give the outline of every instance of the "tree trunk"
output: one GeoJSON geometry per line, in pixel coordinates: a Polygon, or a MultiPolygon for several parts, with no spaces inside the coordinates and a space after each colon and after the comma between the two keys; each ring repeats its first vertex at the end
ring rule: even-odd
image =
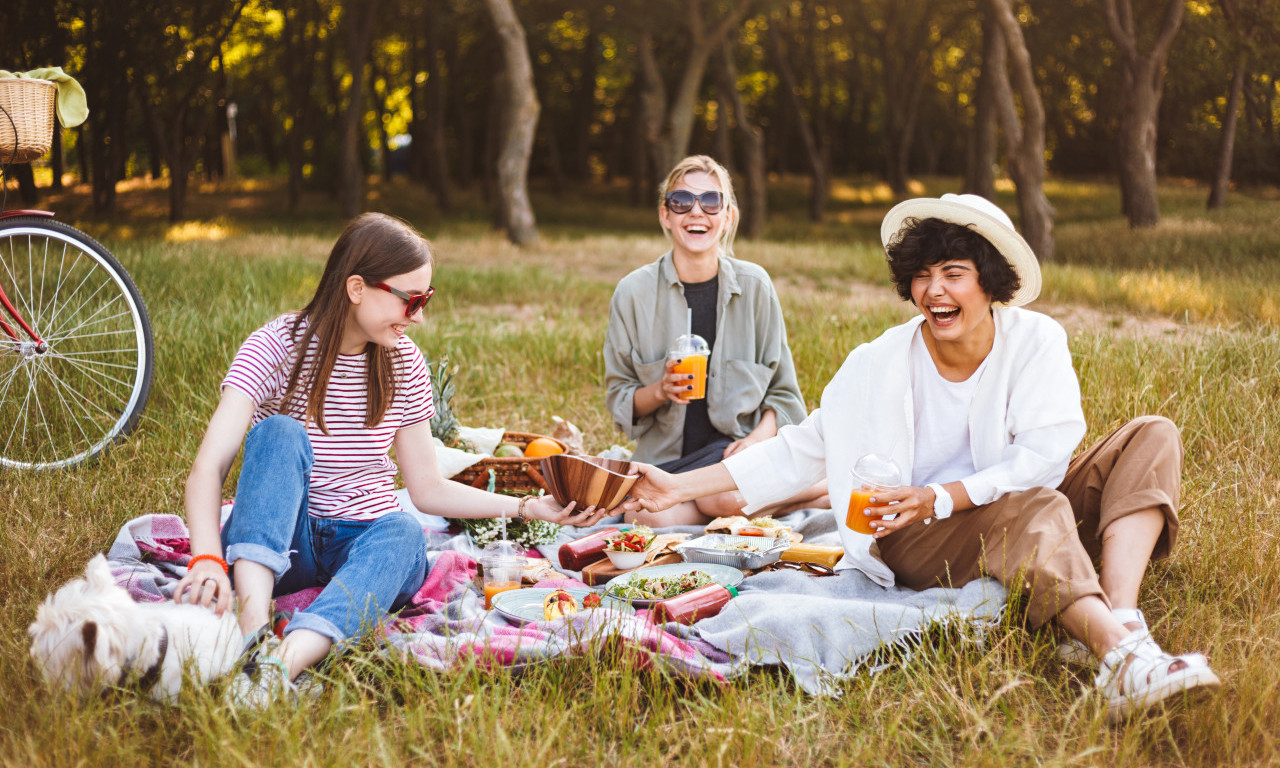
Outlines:
{"type": "Polygon", "coordinates": [[[1133,15],[1131,0],[1103,0],[1108,31],[1117,46],[1120,65],[1120,120],[1117,148],[1123,211],[1133,228],[1155,226],[1159,218],[1156,161],[1158,111],[1162,94],[1165,64],[1174,38],[1180,26],[1185,9],[1185,0],[1165,0],[1164,16],[1149,51],[1144,53],[1138,50],[1138,35],[1133,15]]]}
{"type": "Polygon", "coordinates": [[[769,46],[773,53],[786,95],[801,135],[811,173],[811,193],[809,214],[812,221],[822,222],[828,195],[828,173],[824,156],[816,140],[811,120],[805,109],[800,97],[800,88],[788,58],[788,54],[776,24],[770,23],[768,30],[769,46]]]}
{"type": "Polygon", "coordinates": [[[1235,135],[1247,72],[1247,53],[1241,52],[1238,57],[1231,85],[1221,130],[1217,156],[1210,193],[1206,205],[1208,210],[1224,208],[1232,173],[1235,135]]]}
{"type": "Polygon", "coordinates": [[[993,72],[997,77],[997,92],[1001,106],[1001,119],[1008,144],[1009,170],[1016,185],[1023,236],[1042,263],[1054,260],[1054,212],[1044,192],[1045,168],[1045,113],[1034,79],[1033,65],[1020,27],[1008,0],[987,0],[989,10],[999,27],[998,33],[1003,40],[1012,78],[1002,69],[993,72]],[[1016,90],[1021,106],[1021,124],[1014,104],[1012,90],[1016,90]]]}
{"type": "Polygon", "coordinates": [[[426,65],[427,79],[424,96],[426,108],[425,124],[426,134],[426,146],[422,147],[425,158],[428,183],[433,192],[440,210],[446,214],[452,211],[445,136],[446,91],[440,64],[441,50],[439,25],[435,10],[429,8],[426,13],[426,65]]]}
{"type": "Polygon", "coordinates": [[[347,103],[340,126],[338,174],[338,198],[341,215],[348,219],[358,215],[365,204],[365,179],[361,160],[364,108],[364,70],[369,58],[375,21],[380,0],[353,0],[346,5],[342,21],[345,48],[351,75],[347,103]]]}
{"type": "Polygon", "coordinates": [[[674,164],[668,164],[662,129],[666,111],[666,96],[665,87],[653,51],[653,36],[646,30],[638,40],[639,122],[648,160],[648,177],[654,180],[656,186],[658,179],[664,178],[674,164]]]}
{"type": "Polygon", "coordinates": [[[315,59],[318,53],[318,38],[310,26],[316,20],[316,8],[313,0],[305,0],[285,15],[284,26],[285,64],[290,86],[287,90],[286,107],[292,119],[285,138],[285,155],[287,167],[288,211],[295,212],[300,206],[304,180],[305,144],[307,127],[312,123],[313,102],[310,97],[315,78],[315,59]]]}
{"type": "Polygon", "coordinates": [[[701,3],[697,0],[686,0],[689,6],[688,14],[691,36],[686,60],[681,70],[681,77],[666,113],[666,125],[664,135],[664,160],[660,173],[665,173],[688,154],[698,96],[711,53],[737,24],[747,9],[749,0],[739,0],[709,33],[704,31],[701,3]]]}
{"type": "Polygon", "coordinates": [[[729,116],[728,98],[717,85],[715,90],[717,103],[715,129],[711,131],[712,155],[731,172],[737,171],[732,144],[732,129],[729,116]]]}
{"type": "Polygon", "coordinates": [[[513,243],[521,246],[534,244],[537,240],[536,223],[528,192],[528,169],[540,108],[533,82],[533,74],[524,31],[510,0],[484,0],[497,29],[507,73],[506,80],[503,136],[497,167],[499,205],[503,212],[508,236],[513,243]]]}
{"type": "Polygon", "coordinates": [[[594,6],[587,5],[588,27],[581,58],[581,72],[575,95],[573,127],[574,139],[569,171],[576,180],[585,181],[591,177],[591,126],[594,118],[596,81],[600,54],[598,20],[592,10],[594,6]]]}
{"type": "Polygon", "coordinates": [[[966,173],[963,189],[965,193],[976,194],[993,201],[995,197],[995,167],[997,159],[997,136],[996,77],[1003,77],[1006,59],[1003,38],[991,13],[983,15],[983,54],[980,73],[976,88],[974,107],[974,119],[969,141],[966,173]]]}
{"type": "Polygon", "coordinates": [[[716,69],[719,81],[718,90],[731,105],[738,134],[741,140],[743,188],[740,197],[741,219],[739,231],[747,238],[757,239],[763,236],[767,210],[764,134],[762,129],[750,121],[745,106],[737,89],[737,71],[731,44],[726,40],[722,45],[722,65],[716,69]]]}
{"type": "Polygon", "coordinates": [[[15,164],[6,172],[16,179],[20,197],[25,206],[33,207],[39,202],[39,192],[34,179],[34,172],[30,163],[15,164]]]}
{"type": "Polygon", "coordinates": [[[65,150],[62,131],[61,127],[55,127],[53,134],[52,152],[50,161],[52,174],[51,190],[60,191],[64,188],[63,177],[65,170],[65,150]]]}
{"type": "Polygon", "coordinates": [[[369,68],[369,88],[370,96],[373,101],[382,178],[384,182],[390,182],[392,178],[392,172],[391,151],[389,143],[389,137],[384,118],[387,112],[385,90],[378,89],[379,69],[375,60],[369,68]]]}

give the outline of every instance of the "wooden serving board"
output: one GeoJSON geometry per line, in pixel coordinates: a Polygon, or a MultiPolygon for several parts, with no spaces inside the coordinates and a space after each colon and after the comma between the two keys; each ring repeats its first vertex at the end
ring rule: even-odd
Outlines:
{"type": "Polygon", "coordinates": [[[665,553],[655,557],[652,561],[633,569],[621,570],[614,567],[611,561],[607,558],[585,566],[581,572],[583,582],[590,586],[600,586],[619,575],[632,572],[651,566],[683,562],[683,558],[679,554],[673,553],[665,553]]]}

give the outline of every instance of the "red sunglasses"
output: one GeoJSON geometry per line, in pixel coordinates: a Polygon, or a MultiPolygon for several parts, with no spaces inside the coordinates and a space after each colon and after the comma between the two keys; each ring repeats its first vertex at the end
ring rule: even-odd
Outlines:
{"type": "Polygon", "coordinates": [[[434,294],[435,290],[434,286],[429,286],[427,292],[411,294],[392,287],[382,282],[371,283],[375,287],[388,292],[403,300],[406,306],[405,311],[406,317],[411,317],[424,307],[434,294]]]}

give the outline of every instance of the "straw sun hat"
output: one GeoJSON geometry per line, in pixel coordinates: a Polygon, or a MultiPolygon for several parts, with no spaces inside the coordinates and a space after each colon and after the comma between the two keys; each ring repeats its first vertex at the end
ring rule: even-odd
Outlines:
{"type": "Polygon", "coordinates": [[[1003,255],[1020,279],[1020,287],[1005,305],[1015,307],[1026,305],[1039,295],[1041,288],[1041,274],[1038,261],[1030,246],[1014,228],[1010,217],[995,204],[980,196],[971,194],[945,194],[940,198],[920,198],[903,201],[890,210],[883,221],[881,229],[882,242],[886,247],[899,233],[907,219],[921,220],[933,218],[968,227],[984,237],[1003,255]]]}

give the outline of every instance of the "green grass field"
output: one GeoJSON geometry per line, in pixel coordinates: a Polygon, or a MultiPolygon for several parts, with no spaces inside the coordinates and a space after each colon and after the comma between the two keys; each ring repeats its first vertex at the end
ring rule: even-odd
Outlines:
{"type": "MultiPolygon", "coordinates": [[[[333,201],[315,195],[297,216],[283,213],[284,190],[268,182],[198,189],[187,224],[165,223],[163,189],[140,184],[122,191],[116,221],[93,220],[80,193],[52,201],[51,208],[104,241],[129,268],[150,306],[158,352],[155,389],[140,429],[95,465],[47,475],[0,472],[0,683],[0,765],[378,765],[414,762],[447,765],[713,765],[1274,764],[1280,761],[1280,540],[1275,517],[1280,489],[1280,228],[1280,204],[1274,189],[1235,194],[1225,212],[1203,212],[1204,189],[1179,183],[1162,187],[1162,225],[1132,233],[1120,218],[1117,190],[1094,182],[1058,182],[1048,192],[1058,211],[1058,263],[1047,266],[1041,309],[1062,318],[1069,330],[1093,440],[1137,414],[1160,413],[1180,424],[1186,448],[1180,544],[1172,559],[1153,565],[1141,599],[1157,640],[1173,652],[1204,651],[1224,682],[1222,692],[1115,728],[1106,725],[1089,676],[1064,669],[1053,657],[1055,639],[1011,625],[994,634],[983,649],[939,642],[937,651],[846,684],[840,700],[815,700],[800,693],[785,675],[763,670],[723,687],[628,670],[615,651],[512,675],[469,668],[446,676],[353,653],[332,668],[327,694],[314,706],[236,720],[205,691],[188,691],[178,707],[161,707],[127,694],[81,702],[44,687],[27,653],[26,628],[44,594],[82,570],[90,555],[107,548],[123,521],[148,512],[181,512],[181,489],[228,362],[242,339],[270,316],[305,303],[341,225],[333,201]]],[[[522,252],[491,231],[479,192],[458,194],[459,212],[446,219],[423,192],[399,182],[375,188],[369,206],[406,217],[438,247],[437,296],[413,337],[430,357],[448,355],[458,366],[456,408],[465,424],[547,432],[556,414],[582,426],[592,451],[621,441],[604,412],[601,347],[613,283],[665,249],[653,210],[627,207],[624,187],[535,191],[542,241],[522,252]]],[[[804,221],[804,180],[782,179],[771,189],[772,218],[764,241],[738,243],[737,255],[767,266],[779,288],[803,391],[812,406],[849,349],[910,314],[891,294],[875,232],[891,201],[879,184],[852,178],[835,184],[831,214],[821,226],[804,221]]],[[[919,194],[955,191],[955,179],[926,179],[919,194]]]]}

